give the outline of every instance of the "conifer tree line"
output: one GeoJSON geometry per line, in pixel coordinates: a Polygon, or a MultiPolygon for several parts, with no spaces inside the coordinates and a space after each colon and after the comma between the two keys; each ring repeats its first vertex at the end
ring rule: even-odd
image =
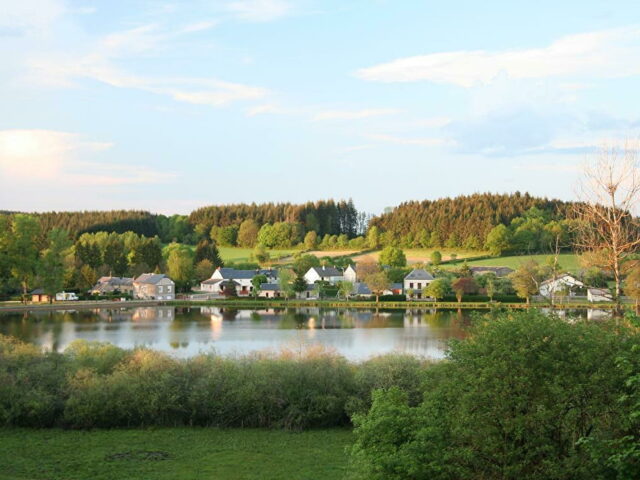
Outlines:
{"type": "MultiPolygon", "coordinates": [[[[381,240],[385,244],[395,244],[408,247],[463,247],[471,250],[484,248],[490,233],[497,226],[512,227],[510,233],[514,235],[520,224],[518,218],[533,217],[545,223],[566,221],[573,203],[534,197],[526,193],[517,192],[513,194],[480,193],[444,199],[404,202],[390,212],[373,218],[370,223],[370,227],[375,227],[388,238],[381,240]]],[[[523,245],[511,245],[504,251],[543,251],[547,249],[547,241],[523,245]]]]}

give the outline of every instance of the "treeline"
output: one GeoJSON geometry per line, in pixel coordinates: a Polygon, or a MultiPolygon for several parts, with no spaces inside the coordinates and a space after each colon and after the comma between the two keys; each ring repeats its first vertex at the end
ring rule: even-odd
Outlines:
{"type": "Polygon", "coordinates": [[[519,217],[532,208],[537,208],[549,221],[566,219],[572,203],[543,198],[533,197],[527,193],[510,194],[481,193],[437,200],[413,201],[403,203],[389,212],[373,218],[369,226],[374,226],[388,237],[385,243],[410,247],[462,247],[470,249],[482,249],[488,234],[497,225],[509,225],[514,218],[519,217]]]}
{"type": "MultiPolygon", "coordinates": [[[[65,230],[74,240],[85,233],[107,232],[120,234],[130,232],[149,237],[157,236],[165,243],[176,241],[188,243],[195,243],[195,237],[187,216],[179,215],[168,216],[150,213],[146,211],[126,210],[115,210],[111,211],[48,212],[28,214],[39,219],[41,242],[51,230],[57,229],[65,230]]],[[[18,212],[0,212],[0,217],[5,217],[9,222],[18,212]]]]}
{"type": "Polygon", "coordinates": [[[363,233],[367,227],[367,218],[365,214],[357,211],[352,200],[343,200],[337,201],[331,199],[314,202],[308,202],[304,204],[278,203],[221,205],[204,207],[196,210],[190,214],[189,221],[198,232],[208,232],[214,227],[240,226],[245,220],[251,220],[261,227],[266,224],[288,223],[297,225],[296,228],[302,229],[302,234],[313,230],[319,236],[344,234],[351,238],[363,233]]]}
{"type": "Polygon", "coordinates": [[[173,278],[179,290],[188,290],[193,282],[208,278],[218,266],[223,265],[215,243],[203,238],[195,248],[173,242],[165,246],[158,236],[148,237],[129,231],[122,233],[109,232],[84,233],[76,239],[66,230],[55,227],[46,232],[40,216],[20,214],[10,216],[0,217],[0,295],[10,295],[20,292],[24,298],[33,288],[42,288],[46,294],[52,296],[63,290],[72,290],[84,293],[93,286],[101,276],[117,276],[136,277],[143,273],[156,272],[166,273],[173,278]]]}

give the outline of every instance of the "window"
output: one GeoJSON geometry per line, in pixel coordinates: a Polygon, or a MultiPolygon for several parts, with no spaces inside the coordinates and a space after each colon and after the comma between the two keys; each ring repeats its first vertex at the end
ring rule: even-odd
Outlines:
{"type": "Polygon", "coordinates": [[[414,285],[412,281],[411,283],[410,281],[409,288],[413,289],[414,285]]]}
{"type": "Polygon", "coordinates": [[[419,281],[417,284],[417,288],[420,289],[422,288],[422,285],[419,281]]]}
{"type": "Polygon", "coordinates": [[[158,286],[158,293],[162,293],[163,292],[163,288],[162,286],[158,286]]]}
{"type": "Polygon", "coordinates": [[[167,292],[170,293],[171,293],[172,289],[172,286],[167,286],[167,292]]]}

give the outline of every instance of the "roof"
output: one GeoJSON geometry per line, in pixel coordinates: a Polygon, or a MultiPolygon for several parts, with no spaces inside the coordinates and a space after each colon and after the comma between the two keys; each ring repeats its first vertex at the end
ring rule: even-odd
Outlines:
{"type": "Polygon", "coordinates": [[[29,293],[31,294],[40,295],[45,294],[45,292],[43,288],[37,288],[39,289],[34,289],[34,290],[29,293]]]}
{"type": "Polygon", "coordinates": [[[434,278],[430,273],[423,269],[413,269],[405,278],[405,280],[433,280],[434,278]]]}
{"type": "Polygon", "coordinates": [[[99,279],[96,285],[97,286],[101,284],[116,285],[132,285],[134,279],[127,277],[116,277],[104,276],[99,279]]]}
{"type": "Polygon", "coordinates": [[[596,295],[611,296],[611,292],[607,289],[597,288],[588,288],[588,293],[592,295],[596,295]]]}
{"type": "Polygon", "coordinates": [[[261,274],[270,277],[274,278],[277,276],[277,272],[274,270],[263,269],[257,270],[240,270],[233,268],[219,268],[217,271],[219,272],[223,279],[252,279],[256,276],[261,274]]]}
{"type": "Polygon", "coordinates": [[[166,278],[170,280],[165,274],[144,273],[142,274],[134,280],[135,283],[156,284],[166,278]]]}
{"type": "Polygon", "coordinates": [[[549,279],[545,281],[542,282],[541,285],[546,285],[566,280],[570,280],[571,282],[577,286],[583,286],[584,284],[571,275],[567,274],[563,274],[553,279],[549,279]]]}
{"type": "Polygon", "coordinates": [[[365,283],[361,282],[358,282],[354,284],[354,292],[352,292],[356,295],[371,295],[371,291],[369,288],[365,283]]]}
{"type": "Polygon", "coordinates": [[[217,279],[210,279],[206,280],[199,283],[209,285],[214,285],[221,282],[223,280],[217,279]]]}
{"type": "Polygon", "coordinates": [[[281,289],[280,288],[279,284],[275,283],[265,283],[261,284],[260,289],[263,291],[278,291],[281,289]]]}
{"type": "Polygon", "coordinates": [[[390,290],[402,290],[403,288],[403,284],[401,283],[392,283],[390,286],[390,290]]]}
{"type": "Polygon", "coordinates": [[[506,276],[515,271],[512,268],[504,266],[477,266],[475,267],[470,267],[471,272],[475,274],[493,273],[497,276],[506,276]]]}
{"type": "Polygon", "coordinates": [[[321,267],[313,267],[309,269],[314,271],[322,278],[328,277],[343,276],[343,272],[334,267],[328,267],[325,266],[321,267]]]}

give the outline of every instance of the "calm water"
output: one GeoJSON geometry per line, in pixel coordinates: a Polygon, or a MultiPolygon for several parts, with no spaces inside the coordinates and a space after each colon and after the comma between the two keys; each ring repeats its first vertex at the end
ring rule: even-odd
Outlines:
{"type": "MultiPolygon", "coordinates": [[[[282,310],[269,309],[257,310],[242,310],[214,307],[188,308],[164,307],[134,308],[0,314],[0,333],[40,345],[47,350],[62,351],[75,339],[112,343],[123,348],[143,346],[168,352],[180,357],[189,357],[199,353],[240,354],[268,349],[276,350],[282,348],[297,350],[318,344],[335,350],[349,359],[358,360],[389,352],[405,352],[433,358],[442,358],[447,340],[454,338],[463,338],[470,319],[470,312],[426,310],[428,309],[379,311],[355,309],[325,309],[309,308],[282,310]]],[[[587,311],[573,313],[586,317],[587,311]]],[[[591,311],[589,317],[598,316],[598,312],[591,311]]]]}

